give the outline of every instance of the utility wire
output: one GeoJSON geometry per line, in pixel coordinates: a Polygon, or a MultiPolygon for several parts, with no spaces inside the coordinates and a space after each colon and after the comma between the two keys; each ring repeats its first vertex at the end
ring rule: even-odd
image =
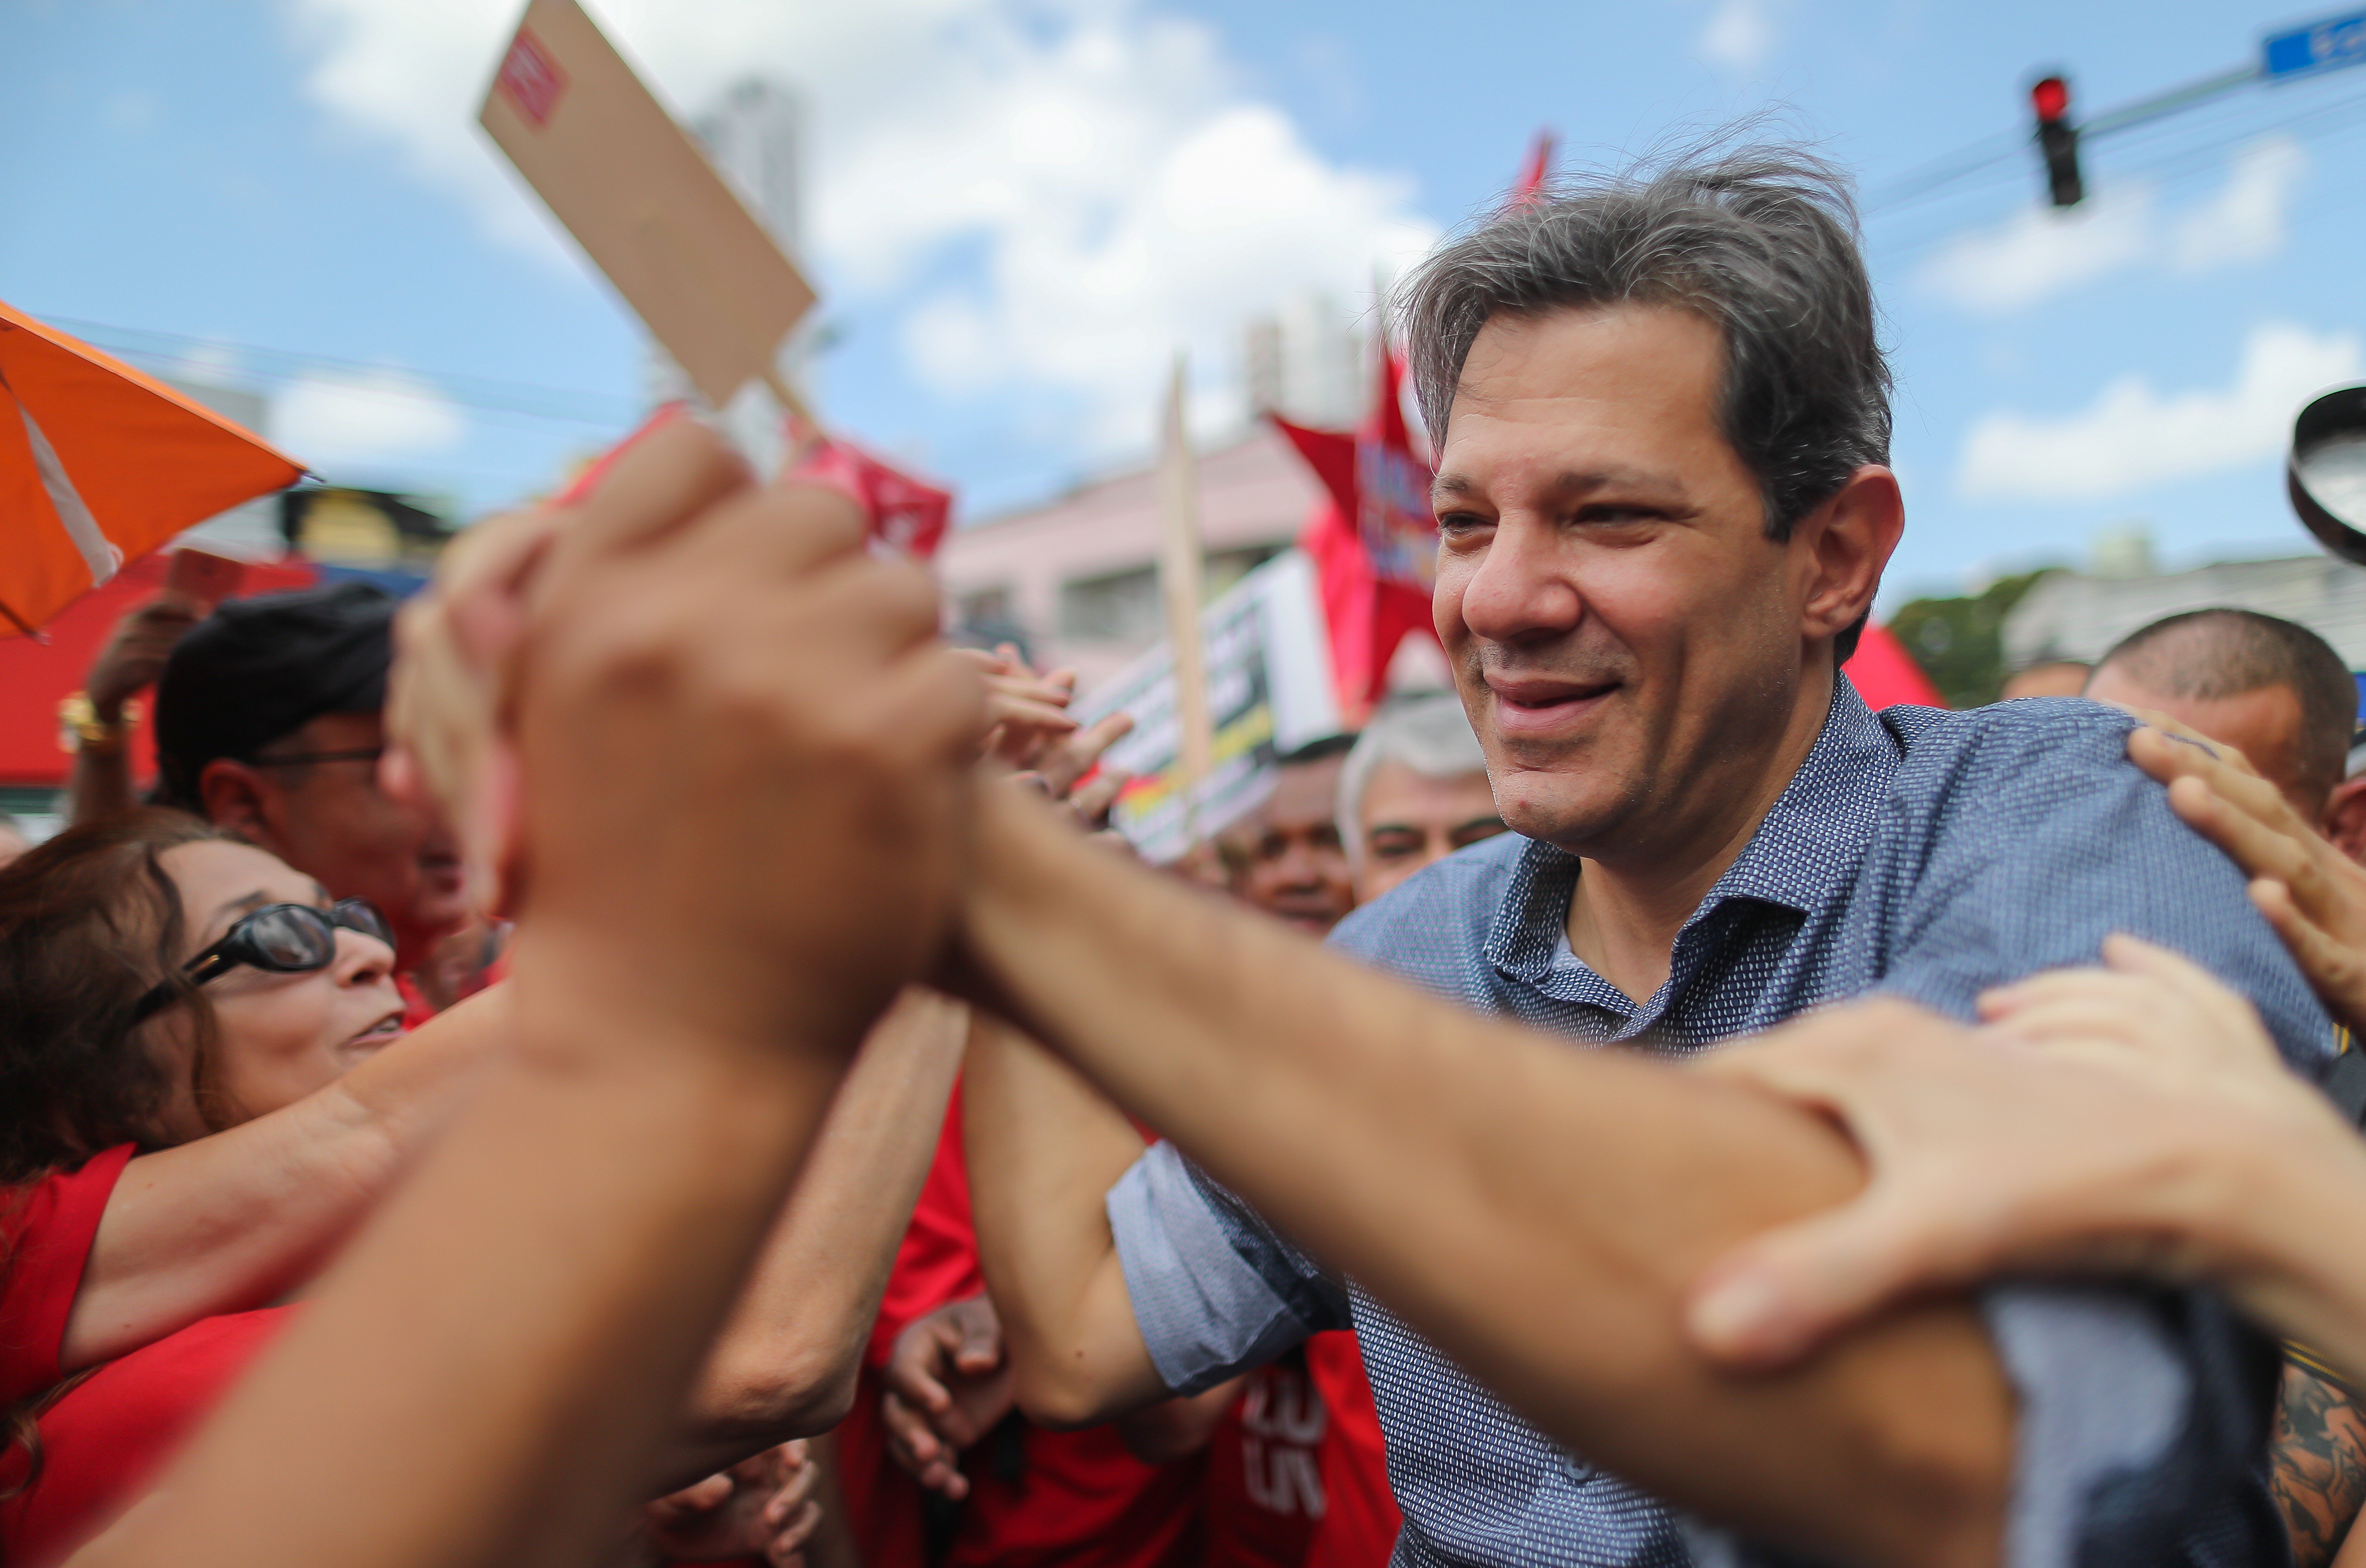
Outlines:
{"type": "MultiPolygon", "coordinates": [[[[1867,217],[1887,212],[1933,194],[1967,176],[1990,169],[2034,142],[2034,134],[2001,133],[1928,164],[1868,194],[1865,208],[1867,217]]],[[[2100,114],[2078,127],[2081,142],[2090,142],[2167,118],[2266,79],[2259,64],[2251,62],[2190,82],[2100,114]]]]}
{"type": "Polygon", "coordinates": [[[62,317],[35,314],[41,320],[90,339],[100,347],[165,359],[189,369],[235,375],[252,367],[266,379],[286,380],[316,369],[344,370],[377,377],[415,376],[428,386],[416,393],[392,382],[351,389],[375,395],[452,402],[479,411],[510,413],[537,420],[611,428],[634,422],[647,411],[629,398],[443,372],[418,372],[387,365],[62,317]],[[225,350],[237,354],[242,363],[235,367],[219,367],[202,356],[225,350]]]}

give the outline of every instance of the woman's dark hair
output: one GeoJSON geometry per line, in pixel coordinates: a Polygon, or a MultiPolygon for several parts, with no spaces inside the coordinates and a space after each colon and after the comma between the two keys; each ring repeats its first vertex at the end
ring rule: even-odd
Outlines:
{"type": "Polygon", "coordinates": [[[215,1039],[214,1018],[199,989],[183,977],[181,960],[188,937],[178,890],[159,860],[163,852],[183,844],[231,838],[196,817],[165,808],[146,808],[68,829],[0,869],[0,1185],[21,1184],[127,1142],[152,1149],[164,1140],[157,1119],[173,1090],[164,1065],[135,1039],[134,1010],[142,996],[161,982],[181,987],[194,1031],[193,1078],[201,1113],[214,1125],[206,1088],[215,1039]]]}

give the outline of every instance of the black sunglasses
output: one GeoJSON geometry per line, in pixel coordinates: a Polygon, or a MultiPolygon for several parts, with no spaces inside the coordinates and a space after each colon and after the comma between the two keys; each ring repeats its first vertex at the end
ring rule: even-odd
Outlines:
{"type": "MultiPolygon", "coordinates": [[[[336,955],[335,931],[342,927],[393,945],[392,935],[381,913],[365,899],[344,899],[325,911],[313,906],[281,902],[258,908],[238,919],[222,938],[186,963],[183,972],[190,984],[201,986],[242,964],[274,973],[289,974],[311,972],[329,966],[336,955]]],[[[180,987],[169,981],[154,987],[136,1004],[131,1021],[135,1026],[180,997],[180,987]]]]}

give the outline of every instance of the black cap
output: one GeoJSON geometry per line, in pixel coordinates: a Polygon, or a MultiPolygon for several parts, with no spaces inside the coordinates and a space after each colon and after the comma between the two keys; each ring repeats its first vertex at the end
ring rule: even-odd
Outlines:
{"type": "Polygon", "coordinates": [[[163,800],[195,808],[198,775],[217,757],[248,761],[265,747],[324,714],[377,713],[383,708],[392,654],[392,620],[399,602],[379,589],[359,581],[226,602],[186,635],[170,654],[156,688],[154,726],[163,800]]]}

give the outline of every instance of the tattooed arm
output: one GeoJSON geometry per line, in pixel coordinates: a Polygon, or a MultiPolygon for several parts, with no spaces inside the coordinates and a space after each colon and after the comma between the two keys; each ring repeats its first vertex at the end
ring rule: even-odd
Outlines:
{"type": "Polygon", "coordinates": [[[2339,1386],[2293,1362],[2286,1364],[2270,1456],[2272,1488],[2286,1521],[2297,1568],[2329,1568],[2366,1499],[2366,1416],[2355,1397],[2339,1386]]]}

